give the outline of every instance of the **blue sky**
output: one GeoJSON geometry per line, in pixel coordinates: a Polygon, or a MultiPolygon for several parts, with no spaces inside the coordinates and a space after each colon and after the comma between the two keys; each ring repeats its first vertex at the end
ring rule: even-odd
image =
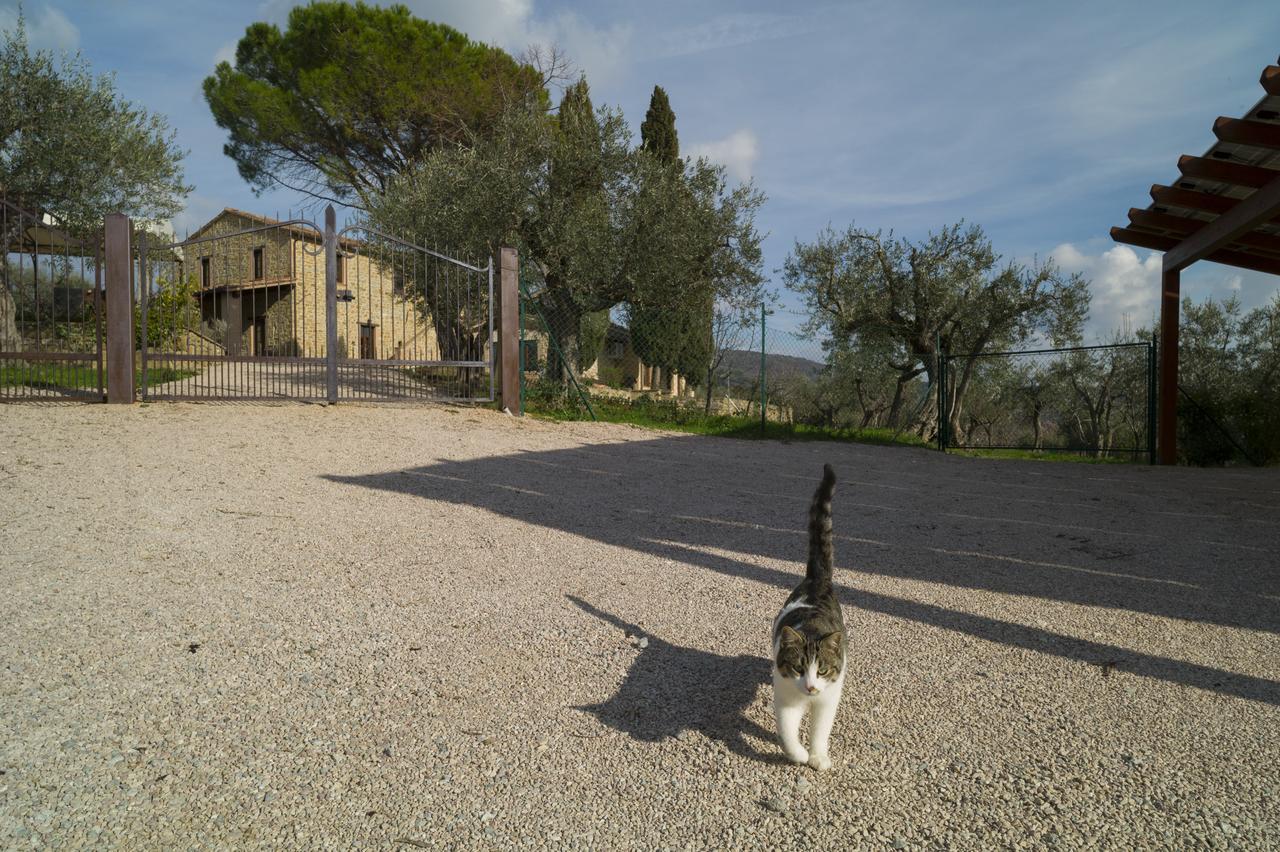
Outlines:
{"type": "MultiPolygon", "coordinates": [[[[1280,11],[1273,2],[1070,2],[930,2],[784,3],[665,0],[556,3],[539,0],[410,0],[410,9],[516,53],[533,43],[558,43],[588,76],[596,102],[620,105],[636,133],[655,82],[670,94],[683,153],[703,153],[724,163],[736,179],[754,179],[770,198],[760,220],[769,271],[779,267],[797,238],[807,240],[825,225],[892,229],[913,239],[961,218],[984,225],[1001,254],[1023,260],[1048,257],[1092,279],[1095,301],[1089,336],[1104,335],[1128,317],[1134,326],[1149,324],[1157,303],[1158,255],[1112,244],[1107,229],[1123,223],[1129,206],[1146,206],[1148,185],[1173,181],[1177,155],[1207,150],[1216,115],[1240,115],[1263,94],[1256,77],[1280,52],[1280,11]]],[[[123,95],[167,116],[190,155],[185,166],[195,190],[177,227],[194,228],[226,205],[272,214],[298,206],[300,199],[285,192],[255,198],[221,150],[225,137],[210,117],[199,87],[218,59],[230,58],[245,27],[257,19],[284,23],[291,0],[177,0],[170,2],[28,0],[24,5],[33,43],[57,50],[80,50],[98,72],[114,71],[123,95]]],[[[1201,263],[1184,276],[1184,292],[1196,298],[1238,293],[1247,308],[1269,300],[1277,278],[1201,263]]],[[[0,0],[0,27],[12,24],[17,2],[0,0]]]]}

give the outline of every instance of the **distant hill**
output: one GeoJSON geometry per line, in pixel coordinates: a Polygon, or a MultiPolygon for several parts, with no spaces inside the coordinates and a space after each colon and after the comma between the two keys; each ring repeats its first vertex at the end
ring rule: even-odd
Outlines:
{"type": "MultiPolygon", "coordinates": [[[[760,353],[757,351],[732,350],[726,351],[721,370],[728,373],[730,382],[734,385],[750,384],[759,377],[761,365],[760,353]]],[[[771,379],[786,376],[816,377],[824,367],[822,363],[805,358],[776,354],[766,354],[766,370],[771,379]]]]}

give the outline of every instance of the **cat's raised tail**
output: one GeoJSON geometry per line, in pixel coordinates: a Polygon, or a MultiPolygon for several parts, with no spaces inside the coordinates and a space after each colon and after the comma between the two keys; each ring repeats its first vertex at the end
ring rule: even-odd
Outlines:
{"type": "Polygon", "coordinates": [[[824,476],[814,495],[809,514],[809,552],[806,570],[806,576],[816,592],[830,585],[832,577],[833,555],[832,526],[832,500],[836,479],[833,469],[829,463],[824,465],[824,476]]]}

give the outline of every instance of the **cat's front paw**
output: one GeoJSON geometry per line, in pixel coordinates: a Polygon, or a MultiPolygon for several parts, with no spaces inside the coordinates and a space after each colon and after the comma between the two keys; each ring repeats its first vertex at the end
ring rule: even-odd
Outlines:
{"type": "Polygon", "coordinates": [[[794,750],[789,749],[785,749],[787,758],[794,763],[801,765],[807,764],[810,760],[810,756],[808,751],[801,746],[794,750]]]}
{"type": "Polygon", "coordinates": [[[808,765],[817,771],[825,771],[830,770],[832,766],[832,762],[827,754],[822,754],[812,753],[807,760],[808,765]]]}

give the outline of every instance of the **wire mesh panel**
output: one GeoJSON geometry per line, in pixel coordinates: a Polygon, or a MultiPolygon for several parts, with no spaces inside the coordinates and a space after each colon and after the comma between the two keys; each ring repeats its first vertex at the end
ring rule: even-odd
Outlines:
{"type": "Polygon", "coordinates": [[[1066,450],[1099,456],[1139,456],[1150,453],[1152,443],[1154,349],[1148,342],[1118,345],[945,357],[942,398],[945,412],[942,439],[944,448],[1066,450]]]}
{"type": "Polygon", "coordinates": [[[0,195],[0,237],[5,242],[4,262],[0,274],[0,401],[43,400],[104,400],[103,301],[101,255],[97,247],[71,236],[50,217],[21,207],[0,195]]]}
{"type": "Polygon", "coordinates": [[[135,245],[139,264],[135,274],[139,315],[136,330],[141,368],[139,387],[144,400],[173,399],[326,399],[325,347],[326,322],[322,232],[305,219],[277,222],[227,211],[188,239],[177,243],[157,244],[140,235],[135,245]]]}

